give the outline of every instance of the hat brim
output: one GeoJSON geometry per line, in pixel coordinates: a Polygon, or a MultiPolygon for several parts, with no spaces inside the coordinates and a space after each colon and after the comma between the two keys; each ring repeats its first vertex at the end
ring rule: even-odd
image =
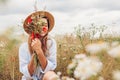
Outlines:
{"type": "Polygon", "coordinates": [[[26,33],[30,34],[33,33],[25,28],[30,27],[25,24],[27,24],[27,20],[33,15],[37,15],[35,16],[39,15],[43,15],[42,16],[47,18],[49,21],[49,27],[48,32],[49,32],[53,29],[54,25],[55,21],[54,23],[54,19],[53,15],[46,11],[39,11],[35,12],[29,15],[25,20],[23,24],[24,29],[26,33]]]}

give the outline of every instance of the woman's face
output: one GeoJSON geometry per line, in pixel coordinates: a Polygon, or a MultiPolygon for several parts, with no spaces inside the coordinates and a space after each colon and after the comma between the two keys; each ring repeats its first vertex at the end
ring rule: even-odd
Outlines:
{"type": "Polygon", "coordinates": [[[43,36],[45,36],[48,32],[48,23],[46,18],[41,18],[42,22],[44,22],[43,30],[42,30],[40,35],[43,36]]]}

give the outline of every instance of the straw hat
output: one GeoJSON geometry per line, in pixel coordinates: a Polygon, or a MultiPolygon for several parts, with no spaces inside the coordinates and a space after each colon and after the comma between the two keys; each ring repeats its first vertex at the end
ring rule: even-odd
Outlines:
{"type": "Polygon", "coordinates": [[[53,29],[54,25],[54,18],[52,14],[46,11],[39,11],[35,12],[29,15],[25,20],[23,26],[25,31],[29,34],[32,34],[30,33],[32,32],[27,29],[31,26],[28,26],[28,19],[32,17],[33,14],[35,18],[36,17],[39,16],[46,17],[48,19],[49,23],[49,27],[48,32],[49,32],[53,29]]]}

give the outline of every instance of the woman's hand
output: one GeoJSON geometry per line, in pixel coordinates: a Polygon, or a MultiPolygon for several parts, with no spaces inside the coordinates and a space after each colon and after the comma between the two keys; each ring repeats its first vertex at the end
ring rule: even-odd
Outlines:
{"type": "Polygon", "coordinates": [[[37,38],[36,38],[32,40],[31,46],[34,52],[35,50],[36,52],[40,50],[41,50],[41,45],[42,45],[40,40],[37,38]]]}

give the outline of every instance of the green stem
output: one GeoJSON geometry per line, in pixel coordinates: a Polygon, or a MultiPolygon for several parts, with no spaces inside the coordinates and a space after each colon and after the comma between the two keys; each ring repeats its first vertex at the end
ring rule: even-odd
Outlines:
{"type": "Polygon", "coordinates": [[[36,52],[34,52],[35,56],[34,59],[35,67],[39,66],[38,65],[38,58],[36,52]]]}
{"type": "Polygon", "coordinates": [[[80,37],[82,36],[79,36],[81,45],[82,45],[82,49],[85,50],[82,38],[80,37]]]}

